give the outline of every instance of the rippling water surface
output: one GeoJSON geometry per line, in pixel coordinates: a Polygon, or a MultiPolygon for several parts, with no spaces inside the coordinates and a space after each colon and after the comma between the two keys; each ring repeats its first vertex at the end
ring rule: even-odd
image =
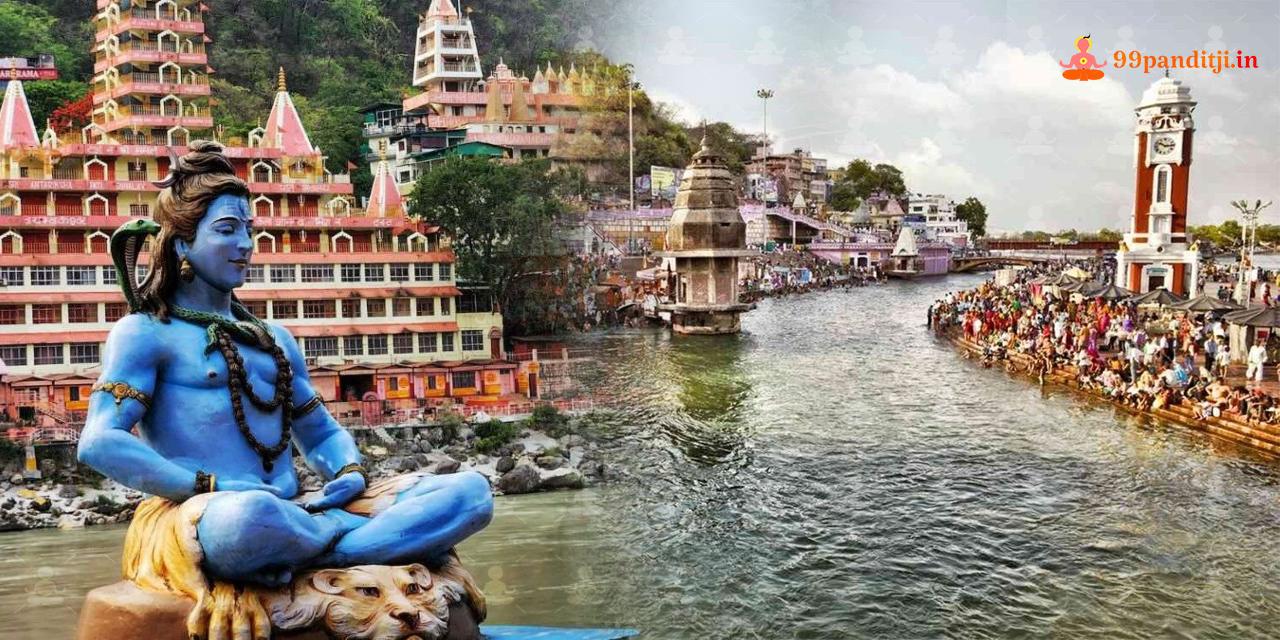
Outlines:
{"type": "MultiPolygon", "coordinates": [[[[617,398],[622,411],[606,424],[609,450],[629,473],[605,489],[501,499],[495,525],[463,547],[463,556],[491,597],[493,622],[548,624],[624,624],[644,629],[648,638],[1152,638],[1274,638],[1280,621],[1280,477],[1273,468],[1174,428],[1134,417],[1064,391],[1043,390],[997,370],[984,370],[928,336],[922,325],[926,306],[944,291],[974,284],[974,277],[895,285],[764,302],[744,319],[744,336],[677,339],[655,331],[616,332],[582,339],[601,361],[583,370],[591,384],[617,398]]],[[[0,535],[0,610],[13,637],[68,636],[81,593],[113,579],[123,531],[117,528],[68,533],[52,531],[0,535]]]]}

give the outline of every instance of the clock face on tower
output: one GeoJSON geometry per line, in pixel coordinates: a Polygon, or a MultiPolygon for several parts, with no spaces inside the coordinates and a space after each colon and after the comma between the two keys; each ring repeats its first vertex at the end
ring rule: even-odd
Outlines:
{"type": "Polygon", "coordinates": [[[1154,149],[1157,154],[1162,155],[1167,155],[1173,152],[1176,147],[1176,140],[1171,136],[1164,135],[1157,137],[1154,141],[1154,149]]]}

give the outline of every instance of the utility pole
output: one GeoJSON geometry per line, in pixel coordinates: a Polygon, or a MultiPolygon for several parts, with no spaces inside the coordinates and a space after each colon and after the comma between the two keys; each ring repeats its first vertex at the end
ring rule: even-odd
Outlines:
{"type": "Polygon", "coordinates": [[[774,90],[762,88],[756,92],[757,97],[762,100],[763,120],[762,156],[764,154],[764,150],[768,145],[767,122],[767,101],[774,96],[774,90]]]}
{"type": "Polygon", "coordinates": [[[633,227],[636,213],[635,194],[635,152],[634,141],[633,92],[638,86],[632,79],[633,67],[629,64],[624,64],[623,68],[626,75],[628,103],[628,134],[629,176],[629,211],[627,252],[628,256],[633,249],[634,241],[633,227]]]}
{"type": "Polygon", "coordinates": [[[1247,309],[1252,298],[1248,294],[1248,289],[1245,285],[1245,268],[1246,260],[1250,269],[1254,268],[1254,255],[1256,239],[1257,224],[1262,210],[1272,205],[1271,201],[1264,203],[1258,198],[1252,206],[1244,199],[1230,203],[1240,212],[1243,223],[1242,230],[1241,255],[1239,264],[1237,301],[1247,309]]]}

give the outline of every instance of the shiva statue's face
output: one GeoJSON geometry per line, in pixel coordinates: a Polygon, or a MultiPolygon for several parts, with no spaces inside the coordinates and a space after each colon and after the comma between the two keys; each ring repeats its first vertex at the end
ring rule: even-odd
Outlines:
{"type": "Polygon", "coordinates": [[[229,292],[245,283],[247,270],[253,249],[252,230],[252,221],[247,199],[233,194],[222,194],[213,200],[198,225],[194,240],[189,243],[179,238],[175,244],[179,258],[186,257],[197,277],[220,291],[229,292]]]}

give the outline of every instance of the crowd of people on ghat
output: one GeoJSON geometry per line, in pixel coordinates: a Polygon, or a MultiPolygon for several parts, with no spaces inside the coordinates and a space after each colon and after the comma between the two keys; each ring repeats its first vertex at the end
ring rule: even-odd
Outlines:
{"type": "Polygon", "coordinates": [[[743,279],[741,285],[744,301],[754,301],[767,297],[780,297],[820,290],[858,287],[881,282],[886,278],[877,265],[862,267],[834,264],[807,251],[783,248],[776,248],[747,259],[755,266],[754,275],[743,279]]]}
{"type": "MultiPolygon", "coordinates": [[[[1280,424],[1280,402],[1258,386],[1228,383],[1227,370],[1232,359],[1226,325],[1221,317],[1142,308],[1129,303],[1067,295],[1059,297],[1030,282],[1035,273],[1028,271],[1011,284],[1000,287],[990,281],[974,289],[949,294],[929,308],[928,325],[939,334],[957,333],[982,347],[980,358],[986,367],[1002,362],[1011,372],[1020,368],[1007,356],[1017,352],[1031,357],[1030,371],[1043,383],[1046,376],[1056,370],[1072,370],[1080,387],[1141,411],[1186,405],[1198,419],[1228,415],[1254,424],[1280,424]]],[[[1271,353],[1280,348],[1280,337],[1273,331],[1268,344],[1254,342],[1247,353],[1246,381],[1260,382],[1271,353]]]]}

